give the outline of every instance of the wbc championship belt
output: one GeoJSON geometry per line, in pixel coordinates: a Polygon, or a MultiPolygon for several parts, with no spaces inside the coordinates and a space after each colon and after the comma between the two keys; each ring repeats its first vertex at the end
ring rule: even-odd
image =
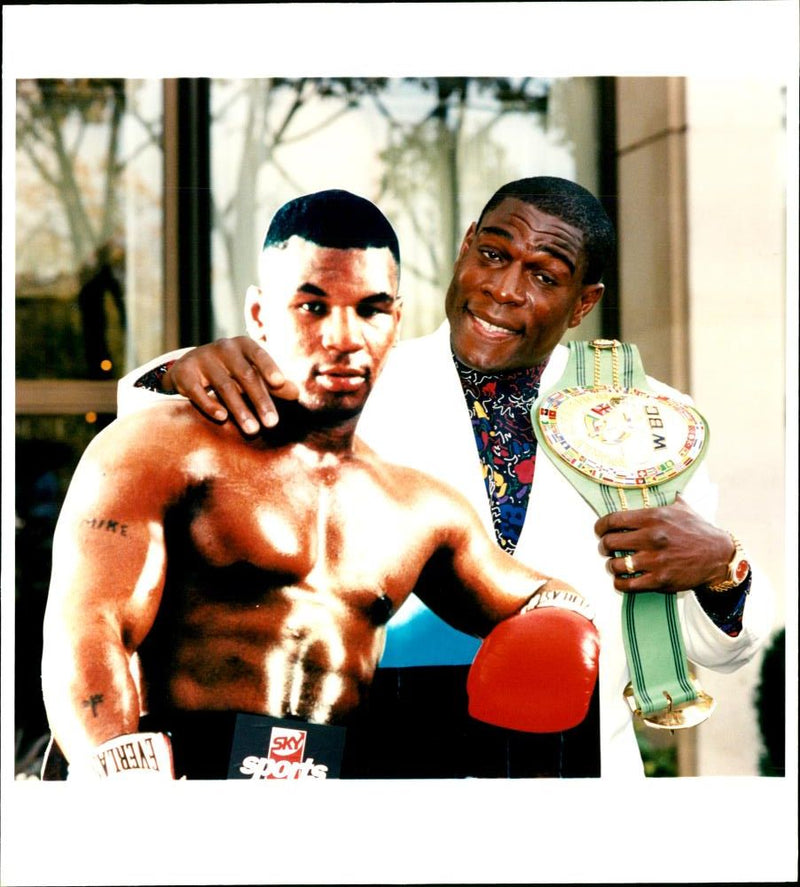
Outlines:
{"type": "MultiPolygon", "coordinates": [[[[650,391],[637,347],[614,340],[599,339],[589,342],[570,342],[568,363],[564,374],[553,388],[539,396],[532,409],[533,430],[545,453],[599,516],[614,511],[669,505],[683,488],[705,455],[710,432],[704,419],[693,407],[650,391]]],[[[632,680],[623,693],[634,714],[649,726],[671,730],[698,725],[710,715],[715,703],[700,687],[687,662],[675,593],[634,592],[623,595],[622,624],[625,651],[632,680]]],[[[634,552],[619,551],[614,556],[623,558],[634,552]]]]}

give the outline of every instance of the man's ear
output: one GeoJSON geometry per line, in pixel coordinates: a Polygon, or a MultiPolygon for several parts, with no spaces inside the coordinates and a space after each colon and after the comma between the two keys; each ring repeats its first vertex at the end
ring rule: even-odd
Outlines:
{"type": "Polygon", "coordinates": [[[400,339],[401,326],[403,311],[403,300],[398,296],[394,306],[395,313],[396,325],[394,336],[393,345],[397,345],[400,339]]]}
{"type": "Polygon", "coordinates": [[[254,285],[250,285],[246,291],[244,312],[245,316],[245,323],[247,332],[254,340],[262,343],[266,342],[266,328],[261,317],[263,292],[260,288],[254,285]]]}
{"type": "Polygon", "coordinates": [[[460,247],[456,261],[461,260],[469,248],[477,230],[477,223],[473,222],[470,226],[465,234],[460,247]]]}
{"type": "Polygon", "coordinates": [[[596,284],[586,285],[582,290],[580,295],[576,303],[569,326],[571,329],[579,326],[582,321],[591,311],[599,301],[603,294],[604,290],[604,284],[598,283],[596,284]]]}

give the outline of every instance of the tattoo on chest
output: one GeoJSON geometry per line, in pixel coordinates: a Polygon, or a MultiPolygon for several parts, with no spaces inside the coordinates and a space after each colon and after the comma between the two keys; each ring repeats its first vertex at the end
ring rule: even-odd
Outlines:
{"type": "Polygon", "coordinates": [[[121,536],[127,536],[128,525],[119,521],[108,519],[91,518],[83,520],[82,524],[86,526],[90,529],[99,530],[103,530],[114,533],[121,536]]]}
{"type": "Polygon", "coordinates": [[[93,716],[97,718],[97,708],[104,699],[103,694],[92,694],[89,698],[82,701],[82,707],[87,708],[91,708],[93,716]]]}

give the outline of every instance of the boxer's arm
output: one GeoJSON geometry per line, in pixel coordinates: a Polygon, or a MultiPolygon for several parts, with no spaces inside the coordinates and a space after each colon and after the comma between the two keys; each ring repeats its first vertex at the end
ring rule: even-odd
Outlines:
{"type": "Polygon", "coordinates": [[[119,433],[116,422],[94,440],[84,455],[71,482],[54,535],[52,573],[44,624],[42,677],[45,706],[53,735],[69,762],[88,760],[94,748],[114,737],[137,731],[140,711],[139,689],[132,665],[132,656],[153,623],[160,602],[165,568],[162,509],[158,493],[159,475],[145,448],[131,449],[131,438],[119,433]]]}
{"type": "Polygon", "coordinates": [[[485,532],[473,510],[464,502],[454,513],[457,521],[447,529],[445,545],[434,556],[442,559],[441,579],[447,579],[447,565],[457,588],[448,589],[448,582],[434,582],[425,602],[456,626],[463,613],[473,615],[473,632],[485,637],[469,671],[467,687],[471,717],[508,729],[531,732],[555,732],[573,728],[585,719],[598,676],[599,636],[590,606],[574,588],[559,580],[541,574],[502,551],[485,532]]]}
{"type": "Polygon", "coordinates": [[[433,556],[423,570],[415,592],[438,615],[453,626],[467,633],[483,637],[499,622],[519,613],[528,606],[550,603],[560,606],[579,609],[591,618],[591,609],[580,594],[568,583],[541,573],[503,551],[487,534],[474,511],[465,500],[447,491],[447,519],[439,531],[441,541],[433,556]]]}

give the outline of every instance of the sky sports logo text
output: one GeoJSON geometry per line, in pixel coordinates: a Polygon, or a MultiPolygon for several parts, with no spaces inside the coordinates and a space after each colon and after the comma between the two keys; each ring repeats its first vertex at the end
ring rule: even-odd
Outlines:
{"type": "Polygon", "coordinates": [[[240,768],[241,773],[253,779],[300,779],[305,778],[326,779],[328,774],[328,767],[323,764],[316,764],[313,758],[303,759],[307,735],[306,731],[274,726],[271,729],[267,758],[253,755],[245,757],[240,768]]]}

